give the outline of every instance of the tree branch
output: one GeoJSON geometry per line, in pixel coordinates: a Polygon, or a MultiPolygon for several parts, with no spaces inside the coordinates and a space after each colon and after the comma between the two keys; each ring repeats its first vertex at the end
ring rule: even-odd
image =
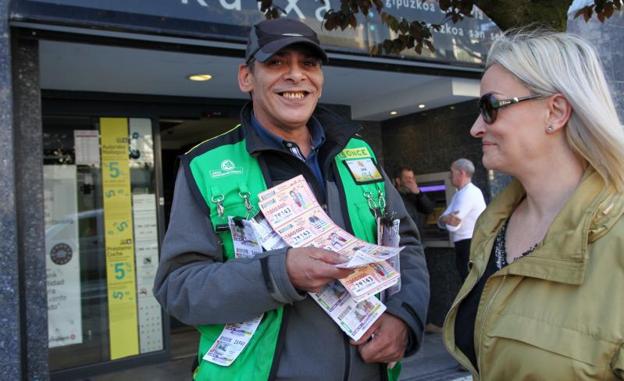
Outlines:
{"type": "MultiPolygon", "coordinates": [[[[445,21],[456,23],[467,17],[472,17],[472,9],[476,5],[502,30],[530,25],[544,26],[557,31],[565,31],[568,17],[567,12],[573,0],[438,0],[438,5],[445,14],[445,21]]],[[[372,47],[370,53],[375,55],[384,53],[398,54],[405,49],[413,49],[420,55],[424,46],[430,50],[434,52],[432,31],[441,29],[441,24],[429,24],[419,20],[410,20],[395,16],[385,11],[383,0],[340,0],[340,7],[326,12],[323,25],[329,31],[338,29],[357,28],[357,14],[368,15],[371,10],[376,10],[381,20],[396,36],[372,47]]],[[[595,14],[599,21],[603,22],[614,14],[615,10],[621,10],[624,0],[594,0],[594,4],[583,7],[576,13],[575,17],[583,16],[586,22],[595,14]]],[[[273,4],[273,0],[256,0],[261,4],[260,9],[268,19],[278,18],[285,13],[283,9],[273,4]]],[[[327,0],[318,0],[324,5],[327,0]]]]}

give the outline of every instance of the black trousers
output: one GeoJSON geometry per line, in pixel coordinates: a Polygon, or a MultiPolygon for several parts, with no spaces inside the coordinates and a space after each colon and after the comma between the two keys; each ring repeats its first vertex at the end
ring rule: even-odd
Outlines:
{"type": "Polygon", "coordinates": [[[469,261],[470,247],[471,239],[465,239],[454,242],[456,255],[456,266],[462,282],[465,280],[468,274],[468,265],[469,261]]]}

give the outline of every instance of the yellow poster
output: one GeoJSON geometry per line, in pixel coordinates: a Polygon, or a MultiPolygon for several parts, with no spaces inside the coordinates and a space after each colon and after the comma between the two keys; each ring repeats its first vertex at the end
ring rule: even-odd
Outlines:
{"type": "Polygon", "coordinates": [[[127,118],[100,118],[103,197],[105,228],[105,244],[107,275],[110,346],[111,360],[139,354],[137,315],[137,302],[135,272],[135,257],[133,239],[133,229],[129,158],[128,123],[127,118]]]}

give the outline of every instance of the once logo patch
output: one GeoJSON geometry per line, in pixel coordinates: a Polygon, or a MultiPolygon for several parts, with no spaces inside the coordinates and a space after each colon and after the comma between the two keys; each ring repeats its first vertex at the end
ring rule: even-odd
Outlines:
{"type": "Polygon", "coordinates": [[[368,158],[372,157],[370,153],[367,148],[361,147],[363,148],[355,148],[349,149],[345,148],[339,153],[338,157],[342,159],[368,158]]]}
{"type": "Polygon", "coordinates": [[[232,175],[241,175],[243,172],[243,168],[237,167],[233,161],[229,159],[224,159],[220,164],[220,169],[210,170],[210,176],[213,178],[217,178],[232,175]]]}
{"type": "Polygon", "coordinates": [[[227,159],[221,162],[221,169],[224,171],[230,171],[234,169],[235,169],[235,165],[231,160],[227,159]]]}

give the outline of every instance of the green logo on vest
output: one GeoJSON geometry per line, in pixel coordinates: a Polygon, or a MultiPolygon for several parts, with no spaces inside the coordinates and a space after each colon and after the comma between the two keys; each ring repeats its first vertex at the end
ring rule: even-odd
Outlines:
{"type": "Polygon", "coordinates": [[[220,169],[216,169],[210,170],[210,176],[213,178],[219,178],[231,175],[243,175],[243,168],[237,167],[233,161],[229,159],[224,159],[220,165],[220,169]]]}

